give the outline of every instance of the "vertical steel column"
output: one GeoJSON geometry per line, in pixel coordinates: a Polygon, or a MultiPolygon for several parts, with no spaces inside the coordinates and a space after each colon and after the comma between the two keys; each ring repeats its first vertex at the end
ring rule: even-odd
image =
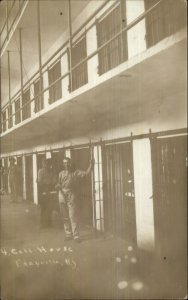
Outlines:
{"type": "MultiPolygon", "coordinates": [[[[97,233],[97,229],[96,214],[96,209],[95,194],[95,180],[94,171],[95,167],[93,164],[93,168],[91,172],[91,176],[92,192],[92,208],[93,212],[92,210],[93,216],[93,226],[95,230],[95,233],[97,233]]],[[[91,159],[93,160],[94,158],[93,147],[91,143],[91,139],[90,141],[90,151],[91,159]]]]}
{"type": "MultiPolygon", "coordinates": [[[[122,31],[124,26],[126,26],[126,17],[124,13],[125,11],[125,1],[121,0],[120,1],[120,10],[121,26],[121,31],[122,31]]],[[[125,61],[124,60],[124,41],[123,34],[125,34],[125,32],[121,32],[121,62],[125,61]]]]}
{"type": "Polygon", "coordinates": [[[39,72],[40,76],[39,81],[39,95],[40,93],[39,100],[39,107],[42,108],[43,108],[43,102],[42,85],[42,66],[41,49],[41,35],[40,18],[40,0],[38,0],[37,3],[37,20],[38,36],[38,50],[39,66],[39,72]]]}
{"type": "MultiPolygon", "coordinates": [[[[21,88],[21,102],[20,109],[20,113],[22,112],[23,98],[23,67],[22,52],[22,35],[21,28],[19,28],[19,38],[20,54],[20,72],[21,88]]],[[[21,117],[22,119],[22,116],[21,117]]]]}
{"type": "Polygon", "coordinates": [[[68,0],[68,17],[69,33],[69,50],[70,48],[69,55],[69,63],[70,79],[70,93],[72,90],[72,27],[71,12],[71,0],[68,0]]]}
{"type": "Polygon", "coordinates": [[[11,90],[10,75],[10,52],[11,51],[7,50],[8,65],[8,77],[9,91],[9,101],[10,103],[11,95],[11,90]]]}
{"type": "Polygon", "coordinates": [[[8,19],[8,0],[6,2],[6,23],[7,37],[7,42],[9,38],[9,32],[8,19]]]}

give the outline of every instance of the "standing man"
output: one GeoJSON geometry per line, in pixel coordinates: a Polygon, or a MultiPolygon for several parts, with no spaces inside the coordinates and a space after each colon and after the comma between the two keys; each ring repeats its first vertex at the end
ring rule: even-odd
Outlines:
{"type": "Polygon", "coordinates": [[[90,164],[87,170],[88,171],[83,171],[79,170],[73,171],[71,169],[71,162],[70,158],[66,157],[63,160],[63,169],[64,170],[59,173],[59,180],[57,185],[56,186],[59,190],[59,197],[60,213],[62,214],[64,222],[65,238],[65,240],[69,240],[73,238],[76,242],[80,242],[79,232],[78,228],[77,215],[76,200],[75,191],[75,184],[78,179],[86,176],[90,173],[93,166],[93,160],[90,160],[90,164]]]}
{"type": "Polygon", "coordinates": [[[37,184],[38,183],[39,202],[41,209],[41,227],[50,227],[51,225],[52,205],[52,204],[54,193],[56,193],[55,188],[56,179],[53,173],[51,161],[51,159],[44,159],[42,163],[42,167],[38,172],[37,184]]]}
{"type": "Polygon", "coordinates": [[[15,158],[11,157],[9,160],[10,164],[8,169],[9,183],[11,194],[11,201],[13,202],[17,202],[18,200],[17,182],[18,177],[17,179],[18,174],[17,169],[17,165],[15,163],[15,158]]]}

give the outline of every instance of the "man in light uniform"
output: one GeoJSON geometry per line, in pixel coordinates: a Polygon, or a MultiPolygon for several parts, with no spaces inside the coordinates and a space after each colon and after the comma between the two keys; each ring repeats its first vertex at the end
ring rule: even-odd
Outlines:
{"type": "Polygon", "coordinates": [[[77,210],[76,205],[75,186],[76,182],[79,178],[83,178],[89,174],[90,173],[93,166],[93,160],[90,161],[90,164],[87,170],[88,171],[83,171],[79,170],[73,171],[71,169],[71,162],[70,158],[66,157],[63,160],[63,169],[64,170],[59,173],[59,179],[58,183],[56,187],[57,188],[59,189],[59,199],[60,211],[63,217],[64,223],[65,236],[65,240],[69,240],[73,237],[76,242],[80,242],[80,241],[77,218],[77,210]]]}

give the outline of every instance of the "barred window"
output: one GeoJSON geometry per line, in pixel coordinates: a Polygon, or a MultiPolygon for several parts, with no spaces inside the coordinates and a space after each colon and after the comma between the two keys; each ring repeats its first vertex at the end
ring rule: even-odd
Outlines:
{"type": "MultiPolygon", "coordinates": [[[[155,7],[152,11],[147,14],[146,19],[146,35],[147,47],[154,45],[166,37],[171,35],[175,33],[183,27],[186,26],[186,6],[184,1],[165,0],[155,7]]],[[[154,6],[160,0],[145,0],[145,8],[146,10],[154,6]]]]}
{"type": "Polygon", "coordinates": [[[57,81],[54,85],[53,83],[61,77],[61,65],[59,60],[55,65],[48,70],[49,80],[49,85],[53,85],[49,88],[49,103],[52,103],[61,98],[62,96],[61,80],[57,81]]]}
{"type": "Polygon", "coordinates": [[[30,117],[31,115],[31,110],[30,95],[30,89],[29,89],[25,91],[24,91],[23,95],[22,104],[22,120],[24,120],[30,117]]]}
{"type": "MultiPolygon", "coordinates": [[[[87,61],[86,61],[82,63],[72,71],[72,90],[75,90],[82,86],[88,82],[87,65],[87,61]]],[[[85,58],[87,57],[86,44],[86,38],[85,36],[75,44],[72,48],[72,67],[74,67],[75,66],[85,58]]]]}
{"type": "Polygon", "coordinates": [[[17,124],[21,122],[21,118],[20,103],[20,99],[17,99],[15,102],[15,124],[17,124]]]}
{"type": "MultiPolygon", "coordinates": [[[[119,35],[100,50],[99,51],[99,73],[100,75],[117,66],[123,61],[127,60],[127,33],[125,32],[119,35]]],[[[116,35],[121,32],[122,22],[123,22],[121,14],[120,4],[107,15],[101,21],[99,20],[97,24],[97,29],[98,47],[102,46],[116,35]]],[[[124,22],[122,26],[127,26],[124,22]]]]}
{"type": "Polygon", "coordinates": [[[43,89],[43,79],[42,81],[39,77],[34,83],[34,92],[35,102],[34,100],[35,104],[35,112],[37,112],[41,110],[41,108],[42,110],[44,105],[43,100],[43,94],[41,94],[41,92],[43,89]]]}

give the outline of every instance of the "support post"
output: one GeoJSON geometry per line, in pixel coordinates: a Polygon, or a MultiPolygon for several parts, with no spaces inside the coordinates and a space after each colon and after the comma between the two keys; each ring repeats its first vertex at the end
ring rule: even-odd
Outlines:
{"type": "Polygon", "coordinates": [[[34,203],[37,204],[38,204],[38,193],[37,178],[38,174],[37,173],[37,156],[34,152],[33,157],[33,191],[34,203]]]}
{"type": "Polygon", "coordinates": [[[41,47],[41,34],[40,17],[40,1],[38,0],[37,3],[37,21],[38,37],[38,51],[39,67],[39,75],[40,73],[39,82],[39,95],[40,93],[39,100],[39,108],[42,109],[43,107],[43,97],[42,90],[43,86],[42,81],[43,80],[42,73],[42,64],[41,47]]]}
{"type": "Polygon", "coordinates": [[[9,38],[9,30],[8,17],[8,0],[6,2],[6,24],[7,38],[7,42],[9,38]]]}
{"type": "Polygon", "coordinates": [[[23,200],[26,200],[26,159],[24,155],[22,157],[22,172],[23,186],[23,200]]]}
{"type": "Polygon", "coordinates": [[[10,52],[11,51],[7,50],[7,54],[8,64],[8,78],[9,92],[9,102],[10,104],[11,94],[11,89],[10,74],[10,52]]]}
{"type": "MultiPolygon", "coordinates": [[[[22,35],[21,28],[19,28],[19,38],[20,54],[20,73],[21,89],[21,106],[22,108],[23,100],[23,66],[22,51],[22,35]]],[[[21,114],[21,120],[22,118],[22,113],[21,114]]],[[[22,112],[22,110],[20,111],[22,112]]]]}
{"type": "Polygon", "coordinates": [[[71,12],[71,0],[68,0],[68,17],[69,33],[69,51],[70,49],[69,54],[69,63],[70,79],[70,93],[72,90],[72,27],[71,12]]]}

